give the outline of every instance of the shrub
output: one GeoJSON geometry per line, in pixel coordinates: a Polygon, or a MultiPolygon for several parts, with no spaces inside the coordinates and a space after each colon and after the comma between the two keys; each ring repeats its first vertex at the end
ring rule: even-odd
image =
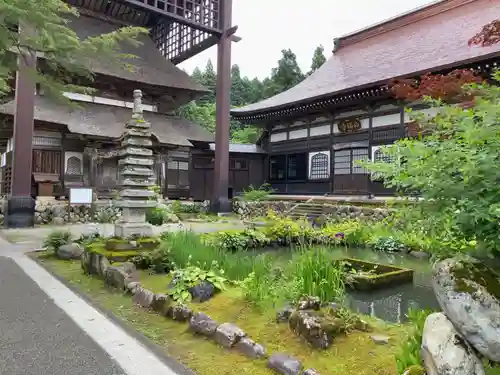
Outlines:
{"type": "Polygon", "coordinates": [[[189,289],[197,285],[202,281],[206,281],[210,283],[215,287],[216,291],[222,291],[226,290],[224,272],[223,270],[217,270],[214,262],[210,270],[206,271],[198,267],[190,266],[172,272],[173,278],[171,288],[168,289],[167,294],[170,295],[175,302],[180,304],[190,302],[192,298],[189,289]]]}
{"type": "Polygon", "coordinates": [[[155,273],[166,273],[171,271],[174,267],[173,261],[172,261],[170,253],[167,249],[163,248],[159,248],[151,252],[143,252],[136,256],[131,259],[132,263],[136,265],[137,268],[142,269],[149,269],[155,273]]]}
{"type": "Polygon", "coordinates": [[[273,193],[273,189],[271,188],[269,184],[264,184],[259,187],[260,188],[255,188],[251,185],[246,189],[244,191],[242,195],[242,199],[247,202],[262,201],[266,200],[270,197],[268,196],[273,193]]]}
{"type": "Polygon", "coordinates": [[[74,242],[79,244],[84,245],[94,242],[98,241],[102,238],[99,232],[97,231],[96,231],[89,233],[85,234],[81,234],[79,238],[74,241],[74,242]]]}
{"type": "Polygon", "coordinates": [[[166,221],[168,215],[167,211],[161,208],[156,207],[154,208],[148,209],[146,212],[146,221],[151,224],[154,225],[158,226],[163,225],[166,221]]]}
{"type": "Polygon", "coordinates": [[[172,202],[171,207],[172,212],[176,214],[185,213],[198,213],[202,212],[202,204],[198,203],[191,203],[183,204],[180,200],[176,200],[172,202]]]}
{"type": "Polygon", "coordinates": [[[377,239],[375,243],[372,244],[372,248],[376,251],[389,252],[401,252],[406,250],[406,246],[391,236],[391,237],[377,239]]]}
{"type": "Polygon", "coordinates": [[[54,253],[58,251],[61,246],[71,243],[72,236],[70,231],[65,231],[57,230],[48,234],[43,243],[43,247],[54,252],[54,253]]]}
{"type": "Polygon", "coordinates": [[[434,311],[428,310],[422,310],[410,309],[408,312],[408,318],[412,326],[412,330],[409,334],[407,338],[403,343],[399,351],[395,356],[398,373],[403,374],[408,369],[413,366],[420,367],[422,363],[421,354],[420,356],[422,342],[423,330],[426,318],[434,311]]]}

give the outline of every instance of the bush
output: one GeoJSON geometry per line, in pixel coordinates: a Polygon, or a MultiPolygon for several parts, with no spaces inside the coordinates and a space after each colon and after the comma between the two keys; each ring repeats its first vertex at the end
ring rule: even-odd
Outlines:
{"type": "Polygon", "coordinates": [[[131,259],[132,263],[134,263],[138,269],[149,269],[155,273],[167,273],[174,269],[174,265],[169,252],[168,249],[163,248],[159,248],[151,252],[143,252],[136,256],[131,259]]]}
{"type": "Polygon", "coordinates": [[[148,209],[146,212],[146,221],[151,224],[156,226],[160,226],[164,224],[166,220],[168,213],[167,211],[161,208],[156,207],[154,208],[148,209]]]}
{"type": "Polygon", "coordinates": [[[65,231],[57,230],[48,234],[46,238],[43,243],[43,247],[56,253],[61,246],[71,243],[72,236],[70,231],[65,231]]]}
{"type": "Polygon", "coordinates": [[[413,366],[418,367],[422,366],[421,350],[423,331],[426,318],[434,311],[428,310],[420,310],[410,309],[408,312],[408,318],[412,326],[412,330],[408,336],[406,341],[402,344],[398,354],[395,356],[398,374],[403,374],[408,369],[413,366]]]}
{"type": "Polygon", "coordinates": [[[180,201],[178,200],[174,200],[171,205],[171,209],[174,214],[189,213],[201,213],[203,208],[201,203],[190,203],[184,204],[180,201]]]}
{"type": "Polygon", "coordinates": [[[243,200],[248,202],[263,201],[268,199],[270,194],[272,194],[274,190],[271,188],[269,184],[263,184],[257,189],[256,189],[251,185],[246,189],[244,191],[242,195],[243,200]]]}
{"type": "Polygon", "coordinates": [[[402,252],[406,250],[406,246],[402,243],[397,240],[393,237],[388,237],[386,238],[379,238],[376,242],[372,244],[372,248],[376,251],[389,252],[402,252]]]}

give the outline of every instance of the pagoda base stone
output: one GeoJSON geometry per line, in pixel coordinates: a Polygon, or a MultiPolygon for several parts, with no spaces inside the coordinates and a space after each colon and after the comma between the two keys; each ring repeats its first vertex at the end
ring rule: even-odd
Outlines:
{"type": "Polygon", "coordinates": [[[147,223],[140,223],[121,223],[115,224],[115,236],[123,238],[128,238],[133,236],[138,237],[149,237],[153,236],[153,228],[151,224],[147,223]]]}

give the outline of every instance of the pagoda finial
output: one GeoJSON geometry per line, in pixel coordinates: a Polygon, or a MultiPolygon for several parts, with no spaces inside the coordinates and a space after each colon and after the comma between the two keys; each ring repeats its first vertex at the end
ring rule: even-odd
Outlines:
{"type": "Polygon", "coordinates": [[[136,90],[134,90],[133,95],[134,101],[133,110],[133,114],[141,115],[143,113],[142,104],[142,91],[138,89],[136,90]]]}

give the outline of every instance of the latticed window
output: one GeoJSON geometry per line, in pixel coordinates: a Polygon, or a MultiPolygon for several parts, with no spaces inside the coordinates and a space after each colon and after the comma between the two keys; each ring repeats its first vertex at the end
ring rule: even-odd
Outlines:
{"type": "Polygon", "coordinates": [[[361,174],[365,174],[367,173],[366,169],[360,166],[359,163],[360,161],[364,161],[368,159],[368,148],[357,148],[353,149],[349,149],[336,151],[334,154],[334,175],[361,174]]]}
{"type": "Polygon", "coordinates": [[[309,179],[325,179],[329,178],[329,156],[325,153],[317,153],[311,157],[310,162],[310,174],[309,179]]]}
{"type": "Polygon", "coordinates": [[[382,162],[391,163],[393,162],[393,158],[389,155],[385,154],[380,147],[378,147],[374,149],[373,154],[373,161],[378,162],[382,162]]]}
{"type": "Polygon", "coordinates": [[[66,170],[66,174],[71,175],[81,175],[82,173],[82,162],[79,157],[73,156],[69,158],[68,158],[66,170]]]}

